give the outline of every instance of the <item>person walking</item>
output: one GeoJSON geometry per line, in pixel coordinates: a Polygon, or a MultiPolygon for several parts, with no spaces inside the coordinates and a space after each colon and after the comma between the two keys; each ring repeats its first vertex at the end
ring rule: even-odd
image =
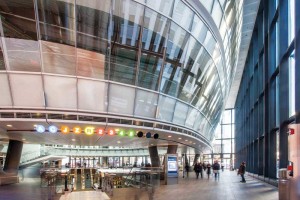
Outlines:
{"type": "Polygon", "coordinates": [[[243,161],[240,166],[238,170],[238,175],[241,175],[242,180],[239,182],[246,183],[245,177],[244,176],[246,168],[246,164],[245,166],[246,163],[243,161]]]}
{"type": "Polygon", "coordinates": [[[216,159],[212,167],[213,168],[213,172],[215,176],[215,180],[219,179],[219,177],[220,165],[217,160],[216,159]]]}
{"type": "Polygon", "coordinates": [[[197,180],[199,178],[199,174],[201,171],[201,179],[202,177],[202,167],[201,163],[197,162],[194,166],[194,170],[196,174],[196,176],[197,180]]]}
{"type": "Polygon", "coordinates": [[[188,164],[185,165],[186,175],[187,179],[189,176],[189,168],[190,168],[188,164]]]}
{"type": "Polygon", "coordinates": [[[211,165],[209,162],[206,166],[207,173],[208,179],[209,179],[211,172],[211,165]]]}

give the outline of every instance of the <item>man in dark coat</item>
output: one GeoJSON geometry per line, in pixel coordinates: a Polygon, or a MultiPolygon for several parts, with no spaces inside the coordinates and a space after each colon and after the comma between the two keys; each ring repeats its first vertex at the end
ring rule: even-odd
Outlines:
{"type": "Polygon", "coordinates": [[[239,182],[246,183],[244,176],[246,167],[245,164],[245,162],[242,162],[239,168],[238,173],[239,174],[241,175],[242,179],[243,180],[239,182]]]}
{"type": "Polygon", "coordinates": [[[199,176],[199,172],[201,174],[201,178],[203,178],[202,168],[202,164],[198,162],[194,165],[194,170],[196,174],[197,180],[199,176]]]}

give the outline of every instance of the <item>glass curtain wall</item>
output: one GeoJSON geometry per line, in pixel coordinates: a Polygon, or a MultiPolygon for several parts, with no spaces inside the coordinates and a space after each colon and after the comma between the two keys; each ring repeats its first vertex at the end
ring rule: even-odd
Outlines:
{"type": "Polygon", "coordinates": [[[276,184],[277,173],[279,168],[286,168],[288,163],[288,139],[287,135],[288,125],[294,123],[299,123],[299,94],[295,91],[299,91],[299,84],[296,77],[299,77],[299,69],[296,68],[299,56],[299,32],[299,23],[295,23],[296,13],[300,12],[299,1],[290,0],[284,1],[271,0],[261,2],[254,29],[236,102],[235,107],[235,111],[236,125],[235,129],[236,135],[236,156],[235,165],[239,165],[242,161],[246,161],[247,167],[247,171],[261,177],[267,182],[276,184]]]}
{"type": "Polygon", "coordinates": [[[226,169],[231,169],[235,166],[233,164],[234,156],[235,130],[234,128],[235,124],[234,113],[234,109],[226,109],[223,113],[222,119],[220,124],[216,129],[215,135],[215,139],[213,142],[213,150],[212,154],[204,154],[204,161],[212,163],[214,160],[218,160],[224,167],[226,169]]]}

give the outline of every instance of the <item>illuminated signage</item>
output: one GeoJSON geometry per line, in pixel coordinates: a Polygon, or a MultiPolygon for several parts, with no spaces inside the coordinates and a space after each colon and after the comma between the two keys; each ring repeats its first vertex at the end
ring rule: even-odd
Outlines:
{"type": "Polygon", "coordinates": [[[39,133],[44,133],[46,129],[45,128],[43,125],[37,125],[36,127],[36,131],[39,133]]]}
{"type": "Polygon", "coordinates": [[[94,129],[96,128],[92,127],[86,127],[84,130],[85,134],[90,135],[94,134],[94,129]]]}
{"type": "Polygon", "coordinates": [[[48,131],[51,133],[57,133],[58,129],[56,126],[52,125],[48,127],[48,131]]]}
{"type": "Polygon", "coordinates": [[[101,135],[105,134],[104,133],[103,129],[99,128],[98,130],[97,128],[97,134],[101,135]]]}
{"type": "Polygon", "coordinates": [[[78,134],[80,134],[82,131],[83,130],[79,127],[77,126],[72,129],[73,133],[78,134]]]}
{"type": "Polygon", "coordinates": [[[108,134],[110,135],[114,135],[114,130],[109,130],[108,134]]]}
{"type": "Polygon", "coordinates": [[[70,132],[70,128],[67,126],[61,126],[61,132],[65,134],[69,133],[70,132]]]}

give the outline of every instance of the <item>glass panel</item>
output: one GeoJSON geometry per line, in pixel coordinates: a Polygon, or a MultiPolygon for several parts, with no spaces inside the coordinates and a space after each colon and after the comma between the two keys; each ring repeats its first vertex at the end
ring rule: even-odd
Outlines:
{"type": "Polygon", "coordinates": [[[85,110],[89,110],[95,112],[106,112],[107,110],[107,94],[106,96],[107,88],[107,84],[103,82],[90,80],[80,79],[79,77],[77,85],[78,89],[78,109],[85,110]],[[86,100],[89,99],[88,101],[86,100]]]}
{"type": "MultiPolygon", "coordinates": [[[[19,107],[17,106],[26,107],[37,107],[42,108],[44,107],[44,103],[43,86],[41,75],[23,74],[10,74],[9,78],[11,86],[12,95],[14,106],[19,107]]],[[[48,93],[47,96],[48,98],[48,93]]]]}
{"type": "MultiPolygon", "coordinates": [[[[16,0],[11,0],[7,1],[1,1],[0,4],[0,12],[11,13],[12,13],[15,15],[21,16],[26,18],[35,19],[34,8],[34,1],[28,1],[22,0],[24,1],[16,0]]],[[[2,16],[2,13],[1,14],[2,16]]]]}
{"type": "Polygon", "coordinates": [[[295,51],[293,51],[289,58],[289,116],[291,116],[295,115],[295,82],[295,51]]]}
{"type": "Polygon", "coordinates": [[[216,41],[213,37],[211,33],[208,31],[205,39],[204,44],[203,44],[206,49],[210,54],[211,55],[212,55],[215,48],[216,42],[216,41]]]}
{"type": "Polygon", "coordinates": [[[288,30],[289,36],[288,38],[289,44],[292,42],[295,36],[295,0],[289,0],[288,3],[289,14],[288,15],[288,25],[289,29],[288,30]]]}
{"type": "Polygon", "coordinates": [[[177,101],[175,108],[173,120],[173,123],[176,124],[184,125],[185,123],[188,110],[188,105],[185,104],[177,101]]]}
{"type": "Polygon", "coordinates": [[[223,146],[222,144],[223,148],[223,153],[231,153],[231,149],[232,147],[231,143],[231,139],[227,139],[229,140],[222,140],[223,146]]]}
{"type": "Polygon", "coordinates": [[[194,37],[202,44],[203,44],[206,37],[206,36],[208,29],[204,23],[202,21],[197,15],[195,15],[193,21],[192,28],[191,32],[194,37]]]}
{"type": "Polygon", "coordinates": [[[5,70],[5,63],[3,53],[3,49],[2,51],[3,48],[2,41],[0,38],[0,71],[3,70],[5,70]]]}
{"type": "Polygon", "coordinates": [[[7,54],[9,65],[9,70],[16,71],[26,71],[41,72],[41,66],[39,49],[36,30],[36,25],[35,21],[29,20],[6,14],[1,14],[2,18],[1,18],[3,26],[4,39],[6,44],[7,54]]]}
{"type": "MultiPolygon", "coordinates": [[[[49,25],[53,25],[57,27],[73,30],[75,30],[75,15],[74,0],[63,1],[57,0],[46,1],[44,0],[38,0],[38,6],[39,20],[44,23],[49,25]]],[[[40,28],[43,29],[43,27],[40,28]]]]}
{"type": "Polygon", "coordinates": [[[144,28],[142,38],[142,48],[146,50],[149,50],[153,52],[157,52],[161,54],[162,56],[163,52],[163,49],[165,41],[167,35],[168,27],[167,22],[167,18],[147,8],[146,8],[145,12],[144,23],[144,28]]]}
{"type": "Polygon", "coordinates": [[[175,3],[173,13],[172,19],[185,29],[188,30],[190,30],[191,26],[190,27],[193,18],[193,14],[192,10],[188,7],[180,0],[176,0],[175,3]]]}
{"type": "Polygon", "coordinates": [[[44,76],[44,84],[45,92],[47,95],[47,108],[51,108],[76,109],[77,111],[77,80],[78,79],[74,78],[55,76],[46,76],[48,75],[44,76]]]}
{"type": "Polygon", "coordinates": [[[166,121],[171,122],[173,117],[174,110],[176,101],[175,99],[160,95],[159,99],[158,110],[158,114],[157,118],[163,121],[166,121]]]}
{"type": "Polygon", "coordinates": [[[152,55],[144,53],[142,53],[140,61],[140,64],[138,76],[138,86],[157,91],[158,89],[158,81],[161,68],[162,60],[162,58],[152,55]]]}
{"type": "Polygon", "coordinates": [[[171,95],[172,96],[177,97],[179,89],[180,79],[181,81],[182,72],[180,67],[177,67],[169,63],[166,63],[164,69],[163,76],[161,82],[161,86],[160,91],[165,94],[171,95]]]}
{"type": "Polygon", "coordinates": [[[223,13],[219,3],[217,0],[215,0],[215,1],[212,12],[212,16],[218,28],[219,28],[223,13]]]}
{"type": "Polygon", "coordinates": [[[0,101],[0,106],[12,106],[12,105],[11,97],[10,90],[11,92],[8,80],[7,74],[4,74],[0,73],[0,92],[1,96],[0,101]]]}
{"type": "Polygon", "coordinates": [[[104,79],[104,73],[106,79],[108,73],[104,68],[104,62],[109,62],[107,54],[108,40],[108,34],[110,5],[110,1],[108,0],[99,1],[95,0],[83,1],[85,0],[76,0],[77,8],[77,43],[77,47],[88,50],[84,53],[78,52],[78,64],[77,68],[79,75],[91,77],[96,78],[104,79]],[[98,54],[88,53],[88,51],[94,51],[98,54]],[[96,55],[96,60],[94,60],[94,56],[90,55],[96,55]]]}
{"type": "Polygon", "coordinates": [[[137,90],[136,101],[134,115],[139,116],[151,118],[155,118],[156,111],[158,98],[158,94],[142,90],[137,90]]]}
{"type": "Polygon", "coordinates": [[[223,113],[222,120],[222,124],[227,124],[231,123],[231,110],[225,110],[223,113]]]}
{"type": "Polygon", "coordinates": [[[110,84],[109,91],[109,103],[108,112],[114,113],[121,114],[133,115],[134,105],[135,89],[130,87],[122,86],[123,85],[110,84]]]}
{"type": "Polygon", "coordinates": [[[172,60],[176,61],[177,58],[179,61],[183,53],[183,50],[188,41],[188,37],[189,37],[188,33],[183,29],[179,27],[179,26],[172,22],[171,24],[169,36],[167,44],[167,47],[166,58],[172,60]]]}
{"type": "Polygon", "coordinates": [[[170,16],[171,12],[173,9],[173,1],[175,0],[154,0],[156,1],[151,0],[147,0],[146,5],[149,5],[147,6],[154,8],[152,9],[157,10],[159,11],[165,15],[170,16]]]}
{"type": "Polygon", "coordinates": [[[222,138],[231,138],[231,125],[222,125],[222,138]]]}
{"type": "Polygon", "coordinates": [[[139,4],[132,1],[115,0],[113,8],[113,34],[111,37],[112,47],[114,47],[115,43],[136,47],[138,46],[138,39],[141,28],[141,25],[143,13],[143,6],[139,4]]]}
{"type": "Polygon", "coordinates": [[[93,78],[104,79],[105,67],[105,55],[98,53],[81,49],[78,48],[77,51],[77,75],[80,76],[91,77],[93,78]]]}
{"type": "Polygon", "coordinates": [[[135,83],[136,72],[137,56],[138,51],[130,49],[123,48],[119,46],[115,45],[114,45],[111,52],[111,56],[110,75],[110,80],[123,83],[134,85],[135,83]]]}
{"type": "Polygon", "coordinates": [[[43,63],[44,72],[50,73],[63,74],[72,75],[76,75],[76,59],[75,55],[76,51],[75,47],[70,46],[62,44],[50,42],[42,41],[41,43],[42,47],[43,63]]]}
{"type": "Polygon", "coordinates": [[[205,8],[206,8],[209,13],[211,12],[212,5],[214,1],[215,0],[200,0],[200,1],[205,8]]]}
{"type": "Polygon", "coordinates": [[[199,116],[200,115],[199,111],[198,111],[195,109],[191,107],[189,107],[189,109],[186,120],[185,125],[188,127],[193,128],[193,126],[195,122],[195,121],[199,116]]]}

